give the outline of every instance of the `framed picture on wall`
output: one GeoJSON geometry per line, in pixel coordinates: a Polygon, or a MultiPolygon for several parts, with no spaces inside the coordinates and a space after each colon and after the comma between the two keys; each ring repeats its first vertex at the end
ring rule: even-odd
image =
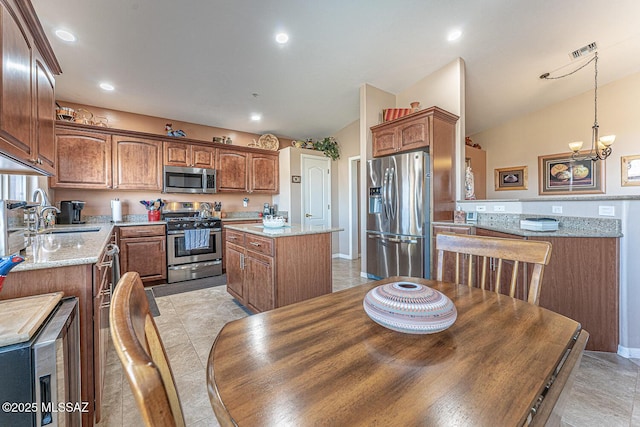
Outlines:
{"type": "Polygon", "coordinates": [[[630,156],[621,156],[621,176],[622,186],[640,186],[640,155],[634,155],[630,156]]]}
{"type": "Polygon", "coordinates": [[[502,168],[496,168],[494,174],[494,183],[496,191],[511,190],[526,190],[528,185],[528,170],[527,166],[516,166],[518,167],[502,168]]]}
{"type": "MultiPolygon", "coordinates": [[[[571,153],[564,153],[552,155],[539,156],[539,166],[538,170],[539,178],[539,194],[543,195],[556,194],[571,194],[575,193],[590,194],[605,193],[605,161],[594,161],[590,159],[582,160],[574,160],[571,153]]],[[[589,151],[579,152],[578,156],[585,156],[589,151]]]]}

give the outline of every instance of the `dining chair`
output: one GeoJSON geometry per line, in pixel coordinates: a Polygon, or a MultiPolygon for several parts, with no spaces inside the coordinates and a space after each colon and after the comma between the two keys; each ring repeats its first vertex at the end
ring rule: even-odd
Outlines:
{"type": "Polygon", "coordinates": [[[123,366],[142,418],[146,426],[185,426],[183,414],[172,371],[160,336],[150,311],[143,284],[137,272],[128,272],[121,277],[116,286],[111,300],[110,317],[110,329],[115,349],[123,366]]]}
{"type": "Polygon", "coordinates": [[[444,281],[444,274],[448,267],[445,263],[445,252],[455,253],[454,282],[459,284],[465,281],[470,287],[474,285],[482,289],[491,288],[497,293],[501,293],[503,284],[508,280],[503,275],[504,271],[511,269],[511,276],[508,283],[510,296],[515,297],[520,264],[530,265],[534,266],[530,273],[525,267],[523,275],[525,279],[520,281],[526,282],[526,277],[530,275],[529,284],[523,283],[522,296],[527,295],[527,301],[532,304],[538,305],[544,269],[549,262],[552,246],[549,242],[518,239],[501,238],[447,233],[438,233],[436,237],[435,247],[437,254],[437,280],[444,281]],[[466,277],[461,277],[461,270],[465,271],[466,277]]]}

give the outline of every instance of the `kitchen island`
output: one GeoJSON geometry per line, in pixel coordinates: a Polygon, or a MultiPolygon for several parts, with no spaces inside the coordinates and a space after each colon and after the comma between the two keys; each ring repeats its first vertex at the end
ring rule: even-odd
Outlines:
{"type": "Polygon", "coordinates": [[[227,278],[227,291],[238,301],[253,312],[262,312],[332,292],[331,241],[331,233],[341,231],[341,228],[321,226],[307,226],[298,224],[286,225],[280,228],[267,228],[259,224],[226,225],[225,251],[227,278]]]}

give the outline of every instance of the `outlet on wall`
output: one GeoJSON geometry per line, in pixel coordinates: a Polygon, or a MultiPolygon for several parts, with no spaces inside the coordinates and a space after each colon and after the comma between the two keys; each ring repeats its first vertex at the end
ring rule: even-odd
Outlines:
{"type": "Polygon", "coordinates": [[[559,214],[563,213],[563,207],[561,206],[552,206],[552,213],[559,214]]]}
{"type": "Polygon", "coordinates": [[[476,211],[479,212],[485,212],[486,210],[486,206],[484,205],[479,205],[481,206],[476,206],[476,211]]]}
{"type": "Polygon", "coordinates": [[[503,205],[495,205],[493,208],[494,212],[505,212],[505,206],[503,205]]]}
{"type": "Polygon", "coordinates": [[[615,207],[613,206],[599,206],[599,215],[604,216],[615,216],[615,207]]]}

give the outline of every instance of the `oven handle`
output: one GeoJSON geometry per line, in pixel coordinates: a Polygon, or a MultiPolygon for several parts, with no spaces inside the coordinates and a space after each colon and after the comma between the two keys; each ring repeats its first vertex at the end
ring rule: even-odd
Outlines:
{"type": "MultiPolygon", "coordinates": [[[[183,235],[185,234],[185,230],[170,230],[172,231],[167,231],[167,234],[170,235],[183,235]]],[[[212,234],[216,232],[220,232],[223,230],[220,228],[210,228],[210,234],[212,234]]]]}
{"type": "Polygon", "coordinates": [[[169,265],[168,270],[190,270],[195,268],[208,266],[221,264],[223,262],[220,260],[214,260],[216,261],[208,262],[193,263],[187,264],[174,266],[170,266],[169,265]]]}

